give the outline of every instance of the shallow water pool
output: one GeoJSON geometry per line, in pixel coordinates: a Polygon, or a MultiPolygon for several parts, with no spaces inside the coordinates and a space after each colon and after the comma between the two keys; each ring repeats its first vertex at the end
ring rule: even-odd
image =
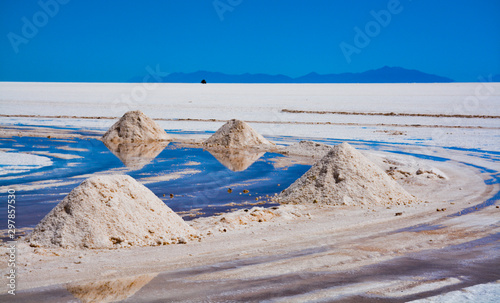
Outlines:
{"type": "MultiPolygon", "coordinates": [[[[16,189],[17,213],[17,228],[33,227],[58,203],[74,188],[91,175],[117,173],[130,175],[151,190],[172,209],[187,219],[257,205],[274,205],[268,199],[286,188],[310,168],[306,165],[291,165],[279,168],[275,161],[284,155],[272,153],[217,153],[179,143],[161,144],[107,146],[98,139],[62,139],[31,137],[14,137],[12,138],[0,138],[0,150],[3,155],[15,153],[36,155],[47,166],[17,165],[17,170],[7,165],[0,166],[4,173],[0,177],[0,192],[5,193],[10,188],[16,189]]],[[[6,228],[6,222],[0,222],[0,229],[6,228]]],[[[6,207],[6,201],[1,201],[1,208],[6,207]]]]}

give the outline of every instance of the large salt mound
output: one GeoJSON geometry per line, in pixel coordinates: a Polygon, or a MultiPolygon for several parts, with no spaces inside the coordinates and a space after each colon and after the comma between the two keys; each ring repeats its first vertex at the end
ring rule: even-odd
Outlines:
{"type": "Polygon", "coordinates": [[[108,175],[91,177],[83,182],[69,193],[35,228],[30,238],[31,246],[74,248],[113,248],[135,246],[160,245],[164,244],[183,243],[187,240],[194,237],[195,230],[185,223],[182,218],[175,213],[167,206],[151,191],[131,177],[124,175],[108,175]]]}
{"type": "Polygon", "coordinates": [[[102,140],[106,142],[123,143],[132,143],[165,140],[171,140],[172,138],[154,121],[138,110],[136,111],[130,111],[126,113],[103,135],[102,140]]]}
{"type": "Polygon", "coordinates": [[[218,129],[216,133],[214,134],[204,142],[205,145],[211,147],[239,148],[254,147],[274,145],[275,144],[269,141],[259,134],[245,122],[236,119],[232,119],[218,129]]]}
{"type": "Polygon", "coordinates": [[[278,196],[278,201],[282,203],[317,203],[335,205],[373,205],[406,204],[415,199],[380,168],[347,143],[344,143],[333,147],[331,151],[314,165],[300,178],[278,196]]]}

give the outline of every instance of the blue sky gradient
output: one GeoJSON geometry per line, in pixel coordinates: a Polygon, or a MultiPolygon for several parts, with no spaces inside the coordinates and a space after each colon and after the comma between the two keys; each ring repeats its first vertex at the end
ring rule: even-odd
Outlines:
{"type": "Polygon", "coordinates": [[[38,1],[8,1],[0,1],[0,81],[44,81],[121,82],[146,73],[145,67],[159,65],[162,72],[190,72],[205,70],[234,74],[253,73],[282,74],[295,77],[311,72],[324,73],[360,72],[385,66],[399,66],[451,78],[457,81],[478,81],[478,77],[500,73],[500,1],[496,0],[398,0],[343,1],[331,0],[290,1],[245,0],[121,1],[43,0],[39,2],[57,4],[50,7],[51,16],[43,10],[38,1]],[[366,34],[366,25],[371,25],[371,34],[361,47],[355,46],[356,27],[366,34]],[[377,27],[371,11],[378,13],[382,10],[389,12],[391,21],[377,27]],[[340,46],[343,42],[358,50],[346,57],[340,46]],[[36,28],[36,34],[23,35],[27,20],[36,28]]]}

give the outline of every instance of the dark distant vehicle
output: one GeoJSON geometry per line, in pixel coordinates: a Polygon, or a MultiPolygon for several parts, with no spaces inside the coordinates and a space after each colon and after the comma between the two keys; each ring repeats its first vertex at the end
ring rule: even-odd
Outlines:
{"type": "Polygon", "coordinates": [[[202,84],[206,84],[207,83],[205,79],[204,78],[201,82],[202,84]]]}

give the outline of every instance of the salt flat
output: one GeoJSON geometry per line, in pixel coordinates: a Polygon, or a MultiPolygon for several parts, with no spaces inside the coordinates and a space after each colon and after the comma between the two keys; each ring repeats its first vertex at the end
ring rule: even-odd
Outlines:
{"type": "MultiPolygon", "coordinates": [[[[35,302],[41,298],[64,302],[73,298],[72,291],[80,284],[97,289],[121,279],[143,281],[145,275],[152,274],[142,289],[130,294],[129,301],[144,302],[159,299],[198,301],[208,297],[214,301],[234,300],[287,302],[382,299],[397,302],[440,294],[479,284],[489,283],[488,290],[498,293],[498,273],[494,272],[499,265],[498,233],[499,229],[498,213],[500,128],[500,83],[403,84],[126,84],[26,83],[0,83],[0,135],[9,137],[20,132],[25,136],[36,135],[36,128],[11,130],[19,124],[44,127],[43,136],[51,134],[50,127],[75,128],[103,132],[128,110],[140,109],[167,130],[215,131],[227,120],[235,118],[247,121],[260,133],[270,139],[280,138],[280,143],[287,143],[287,136],[321,141],[326,138],[380,143],[376,155],[385,155],[389,152],[403,152],[407,163],[424,160],[446,175],[446,180],[401,184],[412,194],[420,198],[421,202],[407,206],[351,208],[345,207],[295,208],[296,217],[288,220],[275,219],[263,222],[256,221],[233,229],[225,226],[214,228],[217,217],[191,223],[207,234],[200,243],[120,250],[69,251],[34,248],[20,243],[20,295],[18,300],[35,302]],[[308,113],[300,111],[332,112],[336,113],[308,113]],[[283,109],[299,111],[290,113],[283,109]]],[[[212,133],[196,135],[204,139],[212,133]]]]}
{"type": "Polygon", "coordinates": [[[136,84],[88,83],[28,83],[2,82],[0,86],[0,103],[2,124],[29,124],[107,129],[114,122],[104,117],[117,118],[129,110],[140,109],[166,129],[175,129],[205,131],[215,131],[227,120],[234,118],[254,123],[254,129],[266,136],[290,136],[413,143],[441,146],[483,149],[500,151],[498,135],[500,128],[500,118],[460,118],[459,116],[500,116],[500,83],[400,84],[176,84],[140,83],[136,84]],[[288,110],[361,113],[359,115],[299,113],[283,112],[288,110]],[[363,113],[377,113],[416,114],[424,116],[409,116],[363,115],[363,113]],[[80,117],[101,117],[101,119],[77,119],[80,117]],[[429,117],[428,115],[447,115],[450,117],[429,117]],[[73,119],[63,119],[68,115],[73,119]],[[24,115],[33,117],[18,117],[24,115]]]}

